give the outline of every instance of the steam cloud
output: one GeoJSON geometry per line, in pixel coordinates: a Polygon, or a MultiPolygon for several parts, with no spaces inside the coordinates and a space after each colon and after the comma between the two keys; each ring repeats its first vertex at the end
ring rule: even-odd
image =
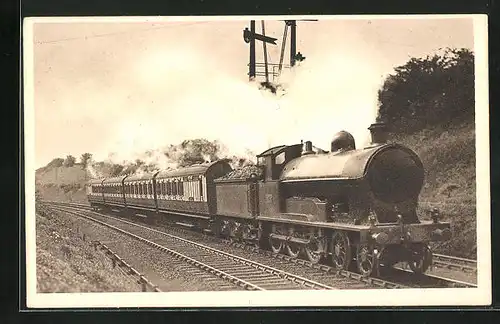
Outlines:
{"type": "MultiPolygon", "coordinates": [[[[339,130],[348,130],[355,137],[358,148],[368,144],[369,134],[367,127],[375,120],[377,107],[376,102],[376,93],[382,81],[380,74],[370,65],[355,57],[317,57],[313,56],[291,71],[286,71],[280,80],[287,91],[280,97],[258,89],[258,84],[237,80],[215,71],[203,71],[208,68],[202,64],[196,65],[196,57],[191,57],[194,68],[183,73],[198,75],[190,86],[175,86],[184,90],[173,105],[146,108],[138,115],[128,115],[116,126],[114,139],[109,146],[114,153],[108,159],[115,163],[140,159],[159,166],[163,169],[175,167],[182,150],[173,151],[170,157],[165,156],[165,143],[179,142],[187,138],[205,138],[223,143],[223,157],[241,157],[255,161],[255,154],[275,145],[300,143],[300,140],[311,140],[315,146],[328,150],[330,138],[339,130]]],[[[166,66],[164,74],[147,74],[156,83],[165,84],[171,66],[166,66]]],[[[181,77],[178,82],[192,82],[181,77]]],[[[207,155],[204,160],[211,161],[211,157],[207,155]]],[[[160,61],[151,64],[158,65],[160,61]]]]}
{"type": "MultiPolygon", "coordinates": [[[[162,169],[175,168],[178,162],[177,151],[168,156],[164,154],[167,146],[189,139],[202,138],[220,143],[222,152],[218,157],[227,157],[239,165],[239,159],[255,161],[255,155],[275,145],[299,143],[308,139],[317,147],[328,150],[331,137],[340,130],[350,131],[356,139],[357,148],[367,144],[369,137],[367,127],[375,120],[377,108],[377,91],[382,83],[384,72],[371,62],[378,62],[380,58],[373,57],[374,50],[365,48],[362,41],[356,41],[332,43],[332,34],[321,37],[304,37],[304,41],[309,42],[305,51],[306,60],[292,70],[285,70],[280,80],[287,92],[277,96],[259,88],[259,83],[246,80],[248,47],[242,42],[240,33],[234,33],[235,39],[227,39],[231,45],[222,44],[215,50],[213,40],[201,37],[180,42],[173,46],[150,39],[140,47],[123,51],[123,40],[113,39],[93,39],[84,50],[89,53],[102,53],[103,48],[110,48],[112,55],[98,56],[100,65],[92,64],[88,77],[81,82],[72,82],[59,78],[58,89],[47,89],[48,93],[62,93],[64,97],[60,104],[71,110],[70,116],[85,121],[88,139],[95,147],[90,149],[96,159],[119,164],[132,164],[138,159],[162,169]]],[[[204,156],[209,162],[214,157],[204,156]]],[[[307,28],[305,23],[301,33],[307,28]]],[[[282,29],[281,21],[277,26],[282,29]]]]}

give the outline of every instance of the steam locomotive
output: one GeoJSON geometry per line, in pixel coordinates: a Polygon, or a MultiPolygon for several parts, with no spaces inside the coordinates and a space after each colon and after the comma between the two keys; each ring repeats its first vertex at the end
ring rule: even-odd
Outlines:
{"type": "Polygon", "coordinates": [[[271,250],[275,253],[285,253],[293,257],[303,257],[313,263],[329,261],[338,269],[355,269],[364,276],[378,275],[380,270],[405,261],[415,273],[424,273],[432,262],[432,253],[428,245],[431,241],[445,241],[451,238],[450,224],[439,220],[439,213],[433,210],[430,221],[421,221],[417,215],[418,198],[424,182],[424,168],[417,154],[405,146],[387,142],[386,124],[376,123],[370,126],[372,141],[368,147],[357,149],[352,135],[344,131],[337,133],[331,142],[331,151],[314,151],[310,140],[302,144],[276,146],[259,154],[257,165],[251,171],[232,168],[226,159],[173,170],[89,181],[87,188],[88,200],[94,209],[113,210],[165,223],[175,223],[271,250]]]}

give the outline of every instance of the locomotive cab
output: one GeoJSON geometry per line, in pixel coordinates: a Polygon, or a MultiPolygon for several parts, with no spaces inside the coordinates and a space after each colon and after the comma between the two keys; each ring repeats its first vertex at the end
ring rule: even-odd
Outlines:
{"type": "Polygon", "coordinates": [[[302,148],[302,144],[297,144],[289,146],[283,145],[274,147],[267,150],[256,156],[258,160],[258,165],[262,165],[264,170],[264,181],[274,180],[278,180],[283,169],[286,164],[293,159],[301,156],[302,148]]]}

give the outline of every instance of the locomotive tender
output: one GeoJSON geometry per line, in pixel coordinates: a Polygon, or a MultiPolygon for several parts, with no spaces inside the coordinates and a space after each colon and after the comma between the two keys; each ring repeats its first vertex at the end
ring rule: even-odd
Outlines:
{"type": "Polygon", "coordinates": [[[445,241],[451,238],[450,224],[438,220],[437,212],[433,212],[431,221],[420,221],[417,215],[418,198],[424,182],[424,169],[418,155],[403,145],[387,143],[385,124],[372,124],[370,128],[372,139],[371,146],[357,150],[352,135],[344,131],[337,133],[331,143],[331,152],[314,152],[311,142],[273,147],[258,155],[258,162],[251,174],[232,169],[226,159],[175,170],[89,181],[88,190],[89,203],[96,209],[113,209],[165,222],[173,222],[269,249],[276,253],[285,253],[295,258],[302,254],[314,264],[328,258],[339,270],[354,267],[365,276],[379,273],[380,266],[389,267],[399,262],[406,262],[415,273],[425,272],[432,262],[432,253],[427,245],[432,241],[445,241]]]}

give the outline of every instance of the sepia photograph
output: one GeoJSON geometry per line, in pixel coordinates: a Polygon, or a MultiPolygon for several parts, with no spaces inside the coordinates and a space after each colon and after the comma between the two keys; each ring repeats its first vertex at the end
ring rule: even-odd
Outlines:
{"type": "Polygon", "coordinates": [[[43,17],[23,19],[23,98],[24,102],[26,282],[28,308],[131,307],[399,306],[488,305],[491,301],[491,268],[488,87],[488,40],[486,15],[363,15],[355,16],[85,17],[43,17]]]}

